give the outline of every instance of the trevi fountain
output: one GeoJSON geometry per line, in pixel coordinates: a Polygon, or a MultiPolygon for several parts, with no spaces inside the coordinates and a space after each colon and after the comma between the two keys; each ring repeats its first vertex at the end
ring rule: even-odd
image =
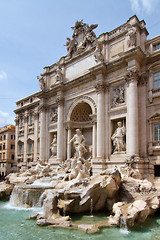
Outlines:
{"type": "Polygon", "coordinates": [[[117,239],[121,240],[125,239],[156,240],[160,239],[160,216],[158,215],[160,206],[160,192],[158,186],[160,174],[160,116],[159,107],[160,91],[158,87],[160,83],[159,60],[160,53],[159,44],[160,40],[159,36],[147,40],[148,33],[144,20],[140,21],[133,15],[127,22],[110,32],[103,33],[97,38],[93,30],[97,28],[97,24],[88,25],[81,20],[76,22],[72,28],[73,32],[72,38],[66,38],[67,55],[54,64],[44,68],[44,72],[38,77],[40,88],[38,92],[18,101],[15,112],[16,134],[16,143],[15,147],[17,166],[17,173],[9,174],[4,182],[0,183],[0,240],[4,240],[77,239],[117,239]]]}
{"type": "MultiPolygon", "coordinates": [[[[134,156],[126,160],[125,165],[118,169],[117,167],[112,171],[105,170],[92,177],[92,169],[91,164],[92,154],[92,150],[85,147],[85,138],[80,129],[76,129],[75,134],[69,142],[74,145],[75,152],[73,158],[61,163],[55,171],[50,163],[46,164],[39,162],[35,167],[20,173],[13,173],[7,176],[6,181],[0,185],[0,196],[3,201],[10,197],[9,202],[1,201],[1,226],[2,224],[0,239],[70,239],[109,239],[113,236],[113,239],[126,239],[126,235],[128,239],[158,239],[157,233],[160,222],[158,215],[153,217],[153,214],[158,211],[160,204],[160,193],[149,180],[143,180],[139,172],[136,167],[138,159],[134,156]]],[[[123,137],[125,130],[120,121],[117,128],[112,137],[115,147],[115,151],[119,151],[124,150],[124,144],[123,137]]],[[[53,138],[52,153],[54,156],[55,150],[53,145],[57,142],[53,138]]]]}

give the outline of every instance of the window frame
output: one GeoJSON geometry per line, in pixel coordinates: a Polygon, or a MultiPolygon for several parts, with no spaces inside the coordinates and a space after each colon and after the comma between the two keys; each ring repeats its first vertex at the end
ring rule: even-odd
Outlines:
{"type": "Polygon", "coordinates": [[[154,52],[158,50],[160,50],[160,42],[157,43],[153,45],[153,50],[154,52]]]}
{"type": "Polygon", "coordinates": [[[155,89],[160,88],[160,71],[155,71],[157,72],[153,72],[153,89],[155,89]],[[157,87],[156,85],[157,83],[157,87]],[[157,75],[157,76],[156,77],[156,75],[157,75]],[[155,79],[156,78],[158,79],[155,79]]]}

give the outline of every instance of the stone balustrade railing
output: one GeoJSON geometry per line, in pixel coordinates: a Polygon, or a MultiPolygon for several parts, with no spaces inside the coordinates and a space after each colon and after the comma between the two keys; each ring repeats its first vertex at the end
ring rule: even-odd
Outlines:
{"type": "Polygon", "coordinates": [[[119,35],[127,30],[127,25],[125,24],[121,26],[108,33],[108,38],[111,39],[119,35]]]}

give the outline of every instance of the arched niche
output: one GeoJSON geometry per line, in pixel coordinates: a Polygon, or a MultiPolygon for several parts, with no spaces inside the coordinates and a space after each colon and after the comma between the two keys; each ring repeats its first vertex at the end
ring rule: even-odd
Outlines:
{"type": "MultiPolygon", "coordinates": [[[[95,115],[96,109],[95,105],[93,103],[93,99],[91,102],[91,100],[87,98],[82,98],[84,99],[79,99],[71,105],[70,109],[69,109],[67,125],[68,129],[68,140],[72,138],[75,133],[76,128],[77,129],[81,129],[82,133],[84,136],[86,140],[86,147],[89,149],[90,146],[93,145],[93,116],[95,115]]],[[[72,144],[68,149],[69,154],[66,155],[70,156],[67,158],[73,157],[75,150],[72,144]]],[[[86,154],[86,159],[90,153],[88,151],[88,154],[86,154]]]]}

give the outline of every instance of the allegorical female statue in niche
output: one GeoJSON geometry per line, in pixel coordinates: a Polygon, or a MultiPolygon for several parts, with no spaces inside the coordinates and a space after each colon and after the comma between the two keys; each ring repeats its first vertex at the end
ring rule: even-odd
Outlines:
{"type": "Polygon", "coordinates": [[[51,157],[56,157],[57,155],[57,138],[56,134],[55,134],[51,143],[50,147],[51,153],[51,157]]]}
{"type": "Polygon", "coordinates": [[[113,142],[114,150],[114,154],[115,152],[119,153],[117,152],[122,152],[126,150],[126,145],[124,139],[125,134],[126,136],[126,130],[124,124],[122,126],[122,122],[118,122],[117,124],[118,126],[114,133],[113,134],[111,138],[113,142]]]}

